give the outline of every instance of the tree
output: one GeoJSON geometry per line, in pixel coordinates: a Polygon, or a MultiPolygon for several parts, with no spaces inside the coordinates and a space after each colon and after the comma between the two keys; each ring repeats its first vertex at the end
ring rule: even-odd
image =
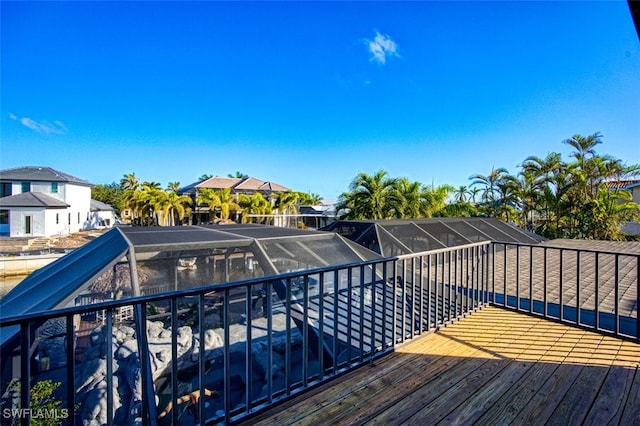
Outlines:
{"type": "MultiPolygon", "coordinates": [[[[266,215],[272,213],[272,206],[270,202],[264,198],[262,194],[258,192],[251,195],[244,194],[240,194],[238,200],[238,205],[242,208],[243,212],[243,218],[242,216],[243,223],[247,221],[247,214],[266,215]]],[[[264,219],[260,219],[259,222],[263,222],[264,219]]]]}
{"type": "Polygon", "coordinates": [[[140,185],[140,181],[138,179],[135,175],[135,173],[124,174],[120,181],[120,187],[124,190],[135,190],[139,189],[140,185]]]}
{"type": "Polygon", "coordinates": [[[313,193],[298,192],[299,204],[302,205],[313,206],[317,205],[321,205],[323,199],[320,195],[313,193]]]}
{"type": "Polygon", "coordinates": [[[454,201],[458,203],[464,203],[468,201],[467,196],[471,194],[470,193],[469,190],[467,186],[459,186],[456,190],[454,196],[454,201]]]}
{"type": "Polygon", "coordinates": [[[174,226],[185,218],[185,214],[190,214],[192,201],[190,197],[186,195],[179,195],[175,192],[163,192],[158,193],[155,200],[154,209],[156,211],[162,212],[162,217],[165,225],[170,226],[174,226]]]}
{"type": "Polygon", "coordinates": [[[283,192],[279,192],[274,194],[274,207],[279,214],[297,214],[297,204],[299,200],[299,193],[292,191],[287,191],[283,192]]]}
{"type": "Polygon", "coordinates": [[[167,188],[167,190],[177,193],[180,188],[180,182],[176,182],[169,182],[167,188]]]}
{"type": "Polygon", "coordinates": [[[125,192],[118,183],[112,182],[114,183],[103,185],[96,185],[91,188],[91,198],[109,205],[113,206],[117,215],[125,208],[125,203],[124,198],[125,192]]]}
{"type": "Polygon", "coordinates": [[[417,218],[424,217],[426,213],[424,199],[424,190],[423,185],[419,182],[411,182],[406,178],[399,178],[397,181],[397,189],[398,189],[401,201],[396,210],[396,217],[401,218],[417,218]]]}
{"type": "Polygon", "coordinates": [[[350,191],[345,193],[341,194],[337,207],[337,211],[345,211],[341,217],[351,219],[384,219],[393,218],[401,206],[402,201],[398,187],[397,179],[387,177],[387,171],[380,170],[371,176],[365,173],[359,173],[350,184],[350,191]]]}
{"type": "Polygon", "coordinates": [[[237,178],[241,179],[248,178],[249,176],[241,172],[237,171],[236,170],[235,174],[228,174],[227,177],[232,178],[237,178]]]}
{"type": "Polygon", "coordinates": [[[500,199],[499,185],[505,178],[508,174],[508,171],[504,168],[499,168],[497,169],[493,169],[489,175],[482,175],[478,174],[472,176],[468,179],[474,179],[470,186],[474,186],[478,185],[482,187],[482,199],[485,205],[487,212],[490,217],[497,217],[499,208],[498,207],[500,199]]]}
{"type": "Polygon", "coordinates": [[[200,204],[204,204],[208,206],[210,210],[212,220],[216,211],[220,211],[220,219],[224,220],[228,220],[230,216],[230,212],[236,210],[240,210],[240,207],[237,203],[235,194],[231,194],[231,188],[225,188],[220,190],[216,190],[205,188],[199,194],[197,202],[200,204]]]}

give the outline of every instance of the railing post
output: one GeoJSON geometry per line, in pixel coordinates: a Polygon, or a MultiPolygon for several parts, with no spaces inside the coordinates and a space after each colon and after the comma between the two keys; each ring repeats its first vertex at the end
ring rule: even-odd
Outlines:
{"type": "MultiPolygon", "coordinates": [[[[178,396],[177,392],[178,388],[178,365],[177,342],[178,316],[178,305],[176,297],[172,297],[170,301],[171,317],[171,328],[172,330],[171,337],[171,399],[172,407],[177,407],[177,402],[178,396]]],[[[178,410],[174,408],[171,412],[172,420],[171,424],[178,424],[178,410]]]]}
{"type": "Polygon", "coordinates": [[[360,265],[359,271],[360,279],[359,300],[360,298],[359,305],[359,352],[360,350],[359,359],[362,363],[364,359],[364,304],[365,288],[364,265],[360,265]]]}
{"type": "Polygon", "coordinates": [[[431,254],[427,254],[427,265],[426,263],[427,270],[427,310],[426,315],[427,327],[426,331],[428,332],[431,328],[431,316],[432,308],[431,310],[432,299],[431,292],[432,294],[431,287],[431,254]]]}
{"type": "MultiPolygon", "coordinates": [[[[20,383],[20,409],[27,410],[30,408],[30,390],[31,364],[30,360],[31,348],[30,323],[26,321],[20,322],[20,342],[21,346],[20,351],[20,368],[21,372],[20,383]]],[[[28,426],[30,423],[30,411],[22,411],[25,414],[21,416],[21,424],[24,426],[28,426]]],[[[69,386],[73,386],[73,384],[68,384],[69,386]]]]}
{"type": "MultiPolygon", "coordinates": [[[[305,274],[302,281],[303,287],[303,322],[305,325],[302,331],[303,331],[302,369],[302,384],[303,388],[307,388],[308,382],[309,370],[308,366],[309,352],[309,309],[309,276],[305,274]]],[[[322,358],[324,355],[324,347],[321,334],[319,337],[317,350],[318,358],[322,358]]]]}
{"type": "Polygon", "coordinates": [[[419,258],[419,290],[419,315],[420,323],[419,332],[421,335],[424,330],[424,275],[423,277],[424,271],[424,259],[422,255],[419,258]]]}
{"type": "Polygon", "coordinates": [[[615,253],[615,272],[614,270],[615,275],[614,286],[615,284],[614,290],[615,294],[614,313],[614,332],[617,337],[619,334],[619,275],[619,254],[615,253]]]}
{"type": "Polygon", "coordinates": [[[448,322],[451,322],[454,317],[452,314],[452,298],[453,294],[452,290],[452,277],[451,273],[452,261],[451,250],[448,250],[447,255],[447,267],[448,273],[447,271],[448,291],[448,315],[447,313],[448,322]]]}
{"type": "Polygon", "coordinates": [[[559,317],[560,321],[563,321],[563,295],[564,291],[563,286],[563,267],[564,249],[560,248],[559,257],[560,255],[559,264],[559,317]]]}
{"type": "Polygon", "coordinates": [[[543,306],[543,314],[546,319],[548,317],[547,288],[547,276],[548,272],[547,257],[547,248],[546,245],[543,249],[543,306]]]}
{"type": "MultiPolygon", "coordinates": [[[[252,390],[251,390],[253,381],[252,366],[252,286],[248,284],[245,288],[245,310],[246,318],[245,331],[246,335],[245,348],[245,394],[246,412],[250,414],[252,407],[252,390]]],[[[201,392],[204,388],[204,363],[202,363],[200,372],[202,381],[201,384],[201,392]]],[[[203,335],[203,330],[204,320],[200,324],[201,339],[203,335]]],[[[204,351],[204,346],[202,346],[200,360],[203,360],[204,351]]],[[[199,416],[200,422],[204,422],[205,418],[199,416]]],[[[306,341],[303,345],[303,353],[306,349],[306,341]]],[[[303,333],[307,329],[303,328],[303,333]]],[[[202,396],[199,400],[203,400],[202,396]]],[[[203,342],[204,338],[200,341],[203,342]]]]}
{"type": "Polygon", "coordinates": [[[338,336],[339,332],[339,324],[338,320],[339,314],[339,271],[337,268],[334,272],[334,282],[333,305],[334,306],[333,325],[333,374],[336,374],[338,368],[339,344],[339,340],[338,336]]]}
{"type": "Polygon", "coordinates": [[[596,251],[595,258],[595,307],[594,305],[595,311],[595,329],[598,330],[600,329],[599,310],[599,253],[596,251]]]}
{"type": "Polygon", "coordinates": [[[508,247],[506,243],[503,244],[504,249],[504,253],[503,256],[504,260],[503,271],[503,283],[504,287],[503,292],[503,306],[507,307],[508,306],[507,299],[508,301],[507,292],[507,257],[508,247]]]}
{"type": "Polygon", "coordinates": [[[533,292],[533,277],[534,273],[533,268],[533,257],[534,255],[533,250],[533,246],[529,245],[529,313],[533,313],[534,309],[533,308],[534,303],[533,292]]]}
{"type": "Polygon", "coordinates": [[[491,243],[491,249],[492,255],[491,253],[492,263],[492,293],[492,301],[495,305],[496,304],[495,281],[495,258],[496,252],[495,248],[496,244],[495,243],[491,243]]]}
{"type": "Polygon", "coordinates": [[[347,271],[347,301],[346,305],[347,313],[347,322],[346,326],[347,330],[347,355],[348,365],[351,365],[352,361],[352,309],[353,305],[352,290],[352,282],[353,276],[352,267],[349,267],[347,271]]]}
{"type": "MultiPolygon", "coordinates": [[[[264,314],[267,319],[267,337],[268,359],[268,365],[272,367],[273,363],[273,299],[272,294],[273,290],[271,281],[267,281],[265,287],[266,306],[264,314]]],[[[267,401],[270,405],[273,400],[273,372],[269,371],[267,375],[267,401]]],[[[321,367],[319,375],[322,379],[324,372],[323,363],[324,357],[320,357],[319,361],[321,367]]],[[[322,293],[321,295],[321,301],[322,299],[322,293]]]]}
{"type": "MultiPolygon", "coordinates": [[[[223,302],[224,354],[224,398],[225,422],[229,423],[231,416],[231,378],[230,345],[230,312],[229,308],[230,300],[230,291],[227,287],[224,291],[223,302]]],[[[290,316],[287,311],[286,319],[287,323],[287,327],[289,326],[290,316]]],[[[288,365],[285,365],[285,371],[288,372],[288,365]]]]}
{"type": "Polygon", "coordinates": [[[520,285],[519,287],[520,281],[520,247],[521,246],[517,245],[515,246],[516,250],[516,271],[515,275],[516,287],[516,310],[519,311],[521,310],[520,299],[520,285]]]}
{"type": "MultiPolygon", "coordinates": [[[[107,426],[113,426],[113,382],[111,378],[113,377],[113,308],[109,308],[105,310],[106,322],[104,331],[106,347],[106,360],[107,402],[107,426]]],[[[73,381],[67,384],[73,387],[73,381]]],[[[140,356],[142,356],[141,352],[140,356]]]]}
{"type": "Polygon", "coordinates": [[[67,408],[70,414],[67,420],[67,425],[71,426],[75,425],[75,421],[74,408],[76,404],[75,399],[75,352],[76,346],[75,344],[74,315],[69,313],[66,317],[66,359],[67,369],[66,373],[67,387],[66,391],[67,403],[67,408]]]}
{"type": "Polygon", "coordinates": [[[372,366],[375,355],[376,351],[376,341],[375,337],[376,329],[375,325],[376,323],[376,300],[377,298],[376,269],[377,264],[371,264],[371,325],[370,329],[371,333],[370,351],[371,349],[370,362],[372,366]]]}
{"type": "Polygon", "coordinates": [[[383,301],[382,306],[382,350],[386,350],[387,346],[386,335],[387,337],[387,308],[388,304],[387,287],[387,262],[382,262],[382,297],[383,301]]]}
{"type": "MultiPolygon", "coordinates": [[[[319,346],[324,350],[324,284],[325,286],[324,279],[325,274],[323,272],[319,274],[318,293],[318,322],[319,338],[320,342],[319,346]]],[[[319,380],[322,380],[324,377],[324,356],[319,356],[318,363],[319,361],[319,380]]],[[[272,357],[271,351],[271,347],[269,344],[269,353],[272,357]]],[[[271,358],[268,365],[273,365],[271,358]]]]}
{"type": "Polygon", "coordinates": [[[581,324],[580,313],[580,282],[581,278],[580,273],[580,257],[581,251],[577,249],[576,254],[576,324],[579,325],[581,324]]]}

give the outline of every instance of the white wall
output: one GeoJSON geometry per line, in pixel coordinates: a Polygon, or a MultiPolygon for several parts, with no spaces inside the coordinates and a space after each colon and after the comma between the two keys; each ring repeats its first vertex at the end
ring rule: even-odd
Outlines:
{"type": "Polygon", "coordinates": [[[10,237],[30,237],[45,236],[45,208],[11,208],[9,215],[10,237]],[[25,234],[25,216],[32,216],[31,227],[31,234],[25,234]]]}
{"type": "Polygon", "coordinates": [[[87,219],[91,217],[90,208],[91,191],[90,187],[65,183],[59,186],[64,186],[64,200],[70,207],[67,211],[67,213],[71,213],[71,224],[68,224],[68,214],[65,218],[65,223],[69,227],[69,231],[72,233],[84,230],[87,219]]]}
{"type": "Polygon", "coordinates": [[[85,223],[84,230],[96,229],[100,229],[105,227],[110,228],[114,226],[115,216],[113,211],[95,211],[91,212],[91,216],[89,220],[85,223]]]}

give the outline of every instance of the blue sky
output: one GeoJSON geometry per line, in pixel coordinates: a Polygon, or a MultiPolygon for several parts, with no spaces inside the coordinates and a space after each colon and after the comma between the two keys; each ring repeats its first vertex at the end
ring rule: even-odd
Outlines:
{"type": "Polygon", "coordinates": [[[34,165],[50,166],[97,184],[116,182],[125,174],[133,172],[143,181],[193,183],[202,173],[225,176],[236,171],[335,200],[359,172],[374,173],[379,169],[423,183],[470,185],[469,176],[503,166],[514,174],[525,157],[559,151],[567,159],[568,148],[560,142],[575,134],[602,133],[604,142],[597,150],[632,164],[640,163],[640,47],[626,1],[594,2],[234,2],[1,2],[0,168],[34,165]]]}

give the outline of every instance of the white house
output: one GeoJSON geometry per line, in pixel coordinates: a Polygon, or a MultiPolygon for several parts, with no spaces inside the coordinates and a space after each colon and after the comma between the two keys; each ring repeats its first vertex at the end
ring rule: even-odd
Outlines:
{"type": "Polygon", "coordinates": [[[99,223],[93,216],[91,208],[91,186],[89,182],[48,167],[37,167],[30,166],[0,170],[0,235],[14,237],[46,237],[58,235],[65,235],[94,227],[92,223],[99,223]]]}

